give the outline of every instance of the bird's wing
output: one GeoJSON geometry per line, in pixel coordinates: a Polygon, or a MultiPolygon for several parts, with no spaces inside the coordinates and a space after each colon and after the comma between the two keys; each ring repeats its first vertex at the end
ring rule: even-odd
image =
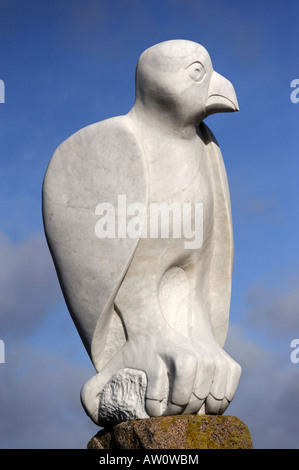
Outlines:
{"type": "MultiPolygon", "coordinates": [[[[62,143],[54,153],[48,167],[43,184],[43,217],[46,236],[67,306],[89,355],[98,370],[107,362],[112,353],[120,344],[113,345],[111,351],[105,352],[108,347],[106,343],[114,312],[114,299],[137,246],[139,238],[119,238],[117,231],[118,216],[123,216],[123,208],[118,210],[119,195],[127,205],[137,202],[147,204],[147,167],[142,149],[134,133],[130,119],[126,116],[120,116],[85,127],[62,143]],[[110,203],[115,211],[116,229],[115,238],[100,238],[95,229],[96,225],[100,218],[95,212],[100,203],[110,203]]],[[[121,343],[121,335],[116,325],[114,343],[121,343]]]]}
{"type": "Polygon", "coordinates": [[[213,249],[210,272],[211,320],[216,340],[222,346],[224,345],[228,328],[231,293],[232,272],[233,268],[234,248],[231,211],[231,206],[229,189],[226,172],[221,152],[217,142],[214,136],[208,127],[202,123],[202,127],[205,135],[207,152],[208,152],[212,179],[214,198],[214,232],[213,249]]]}

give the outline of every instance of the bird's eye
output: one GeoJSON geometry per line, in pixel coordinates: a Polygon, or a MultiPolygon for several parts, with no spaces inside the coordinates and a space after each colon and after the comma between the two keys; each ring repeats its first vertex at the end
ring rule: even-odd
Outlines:
{"type": "Polygon", "coordinates": [[[191,79],[197,82],[200,82],[204,77],[206,73],[203,64],[200,62],[196,61],[188,66],[186,69],[186,70],[188,74],[191,79]]]}

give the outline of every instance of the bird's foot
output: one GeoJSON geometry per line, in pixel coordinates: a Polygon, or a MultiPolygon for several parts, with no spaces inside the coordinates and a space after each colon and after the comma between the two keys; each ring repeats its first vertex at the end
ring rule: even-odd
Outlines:
{"type": "Polygon", "coordinates": [[[89,380],[83,387],[81,393],[82,403],[87,413],[96,424],[104,425],[103,419],[110,422],[135,418],[130,417],[130,410],[135,408],[127,401],[136,401],[138,410],[136,418],[151,416],[169,415],[202,412],[203,406],[207,414],[222,414],[228,406],[234,395],[239,381],[241,370],[240,366],[232,359],[215,343],[204,341],[194,344],[187,338],[180,335],[169,328],[161,334],[141,334],[136,338],[127,341],[125,345],[106,365],[100,372],[89,380]],[[106,418],[108,406],[111,406],[110,419],[106,418]],[[126,373],[124,379],[124,371],[131,371],[126,373]]]}

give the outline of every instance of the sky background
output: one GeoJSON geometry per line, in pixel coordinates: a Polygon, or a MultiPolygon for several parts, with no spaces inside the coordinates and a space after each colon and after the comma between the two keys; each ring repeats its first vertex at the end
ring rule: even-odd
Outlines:
{"type": "Polygon", "coordinates": [[[226,414],[238,416],[249,426],[255,448],[299,448],[299,365],[291,362],[291,341],[299,337],[299,252],[298,191],[299,105],[291,102],[291,80],[299,78],[298,25],[299,3],[294,0],[213,1],[189,0],[0,0],[0,78],[5,82],[5,102],[0,107],[0,335],[5,344],[5,363],[0,364],[0,448],[83,448],[98,429],[84,413],[79,396],[82,384],[94,374],[94,370],[65,306],[44,236],[41,213],[41,185],[51,155],[60,143],[82,127],[110,117],[127,113],[134,103],[134,75],[138,57],[148,47],[168,39],[188,39],[203,44],[210,53],[216,71],[232,81],[238,97],[240,113],[211,115],[206,121],[218,140],[225,161],[231,194],[235,247],[235,259],[229,332],[225,350],[242,365],[243,371],[237,393],[226,414]]]}

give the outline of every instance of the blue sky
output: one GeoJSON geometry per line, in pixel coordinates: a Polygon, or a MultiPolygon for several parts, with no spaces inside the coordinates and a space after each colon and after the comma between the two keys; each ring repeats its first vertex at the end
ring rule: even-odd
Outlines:
{"type": "Polygon", "coordinates": [[[85,414],[79,400],[80,388],[94,371],[64,304],[44,237],[41,214],[41,188],[43,177],[53,151],[64,139],[84,126],[113,116],[127,113],[134,103],[134,72],[139,55],[149,46],[167,39],[189,39],[200,43],[208,49],[216,70],[232,81],[238,97],[240,113],[211,115],[207,120],[221,147],[229,179],[234,224],[235,256],[230,326],[226,349],[242,365],[243,373],[236,396],[226,413],[236,415],[248,425],[256,448],[297,448],[299,428],[299,365],[290,361],[290,340],[299,337],[298,161],[299,133],[299,105],[291,102],[291,81],[299,77],[298,41],[299,37],[298,19],[299,5],[295,0],[274,1],[113,0],[0,0],[0,78],[5,82],[5,103],[0,105],[0,335],[5,344],[6,362],[0,365],[0,448],[84,448],[97,429],[85,414]]]}

